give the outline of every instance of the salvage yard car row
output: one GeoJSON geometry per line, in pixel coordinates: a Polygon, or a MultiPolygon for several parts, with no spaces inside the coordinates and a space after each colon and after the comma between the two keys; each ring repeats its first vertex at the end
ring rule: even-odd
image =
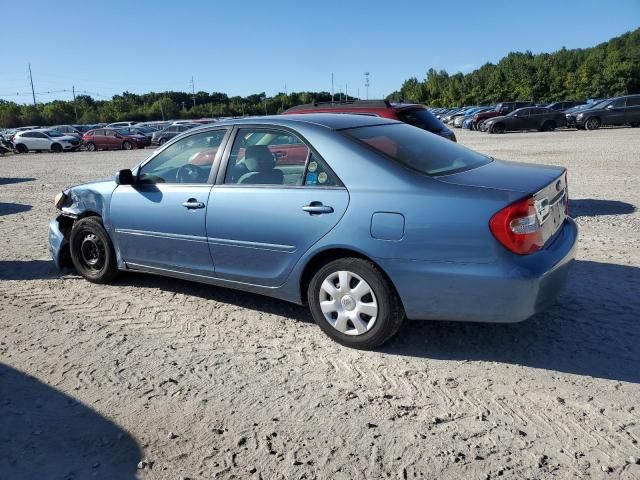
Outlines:
{"type": "Polygon", "coordinates": [[[603,126],[629,125],[634,128],[640,126],[640,95],[627,95],[619,97],[586,101],[560,101],[545,105],[524,101],[501,102],[494,106],[476,106],[447,109],[443,108],[434,108],[430,111],[444,123],[455,127],[492,133],[503,133],[509,131],[522,131],[527,130],[550,131],[563,127],[568,127],[586,130],[595,130],[603,126]]]}

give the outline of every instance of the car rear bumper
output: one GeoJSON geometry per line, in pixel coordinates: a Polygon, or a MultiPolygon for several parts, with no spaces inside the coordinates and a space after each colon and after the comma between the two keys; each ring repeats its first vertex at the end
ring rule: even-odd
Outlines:
{"type": "Polygon", "coordinates": [[[479,322],[512,323],[523,321],[553,304],[558,294],[563,290],[571,262],[574,258],[578,234],[577,225],[568,217],[563,227],[549,246],[536,254],[521,256],[505,253],[504,257],[492,264],[453,264],[433,262],[377,259],[394,284],[400,296],[408,318],[416,320],[446,320],[479,322]]]}

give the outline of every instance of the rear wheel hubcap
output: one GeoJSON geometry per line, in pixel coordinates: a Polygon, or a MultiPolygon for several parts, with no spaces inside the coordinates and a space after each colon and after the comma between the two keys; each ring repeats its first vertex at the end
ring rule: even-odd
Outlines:
{"type": "Polygon", "coordinates": [[[336,271],[327,276],[321,285],[319,295],[320,308],[326,321],[335,329],[346,335],[361,335],[369,331],[375,324],[378,313],[378,304],[373,290],[363,278],[353,272],[345,271],[336,271]]]}

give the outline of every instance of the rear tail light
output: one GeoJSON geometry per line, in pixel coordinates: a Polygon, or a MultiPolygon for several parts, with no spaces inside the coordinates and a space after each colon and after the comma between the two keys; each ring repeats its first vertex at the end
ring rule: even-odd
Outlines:
{"type": "Polygon", "coordinates": [[[520,255],[526,255],[536,252],[544,247],[544,241],[541,226],[537,215],[533,197],[527,197],[509,205],[495,214],[491,219],[489,224],[491,232],[494,236],[505,248],[514,253],[520,255]]]}

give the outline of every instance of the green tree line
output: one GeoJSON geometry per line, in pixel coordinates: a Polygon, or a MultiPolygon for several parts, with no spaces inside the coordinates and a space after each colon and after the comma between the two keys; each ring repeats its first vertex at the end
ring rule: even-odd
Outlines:
{"type": "Polygon", "coordinates": [[[35,105],[26,105],[0,100],[0,127],[8,128],[31,125],[89,124],[103,122],[126,121],[146,121],[168,119],[181,119],[252,115],[277,114],[292,106],[317,101],[331,101],[330,92],[300,92],[282,93],[269,97],[262,93],[255,94],[244,97],[238,96],[230,97],[223,93],[216,92],[210,93],[201,91],[194,94],[183,92],[171,92],[139,94],[126,92],[113,96],[111,100],[97,100],[87,95],[77,95],[75,102],[58,100],[35,105]]]}
{"type": "Polygon", "coordinates": [[[526,100],[538,102],[608,97],[627,94],[640,93],[640,28],[591,48],[569,50],[564,48],[552,53],[533,54],[529,51],[510,53],[496,64],[488,63],[467,74],[458,73],[451,75],[443,70],[437,71],[432,68],[427,71],[425,79],[421,81],[414,77],[405,81],[399,91],[393,93],[388,98],[392,100],[403,99],[407,101],[423,103],[434,107],[482,104],[494,104],[500,101],[526,100]]]}

